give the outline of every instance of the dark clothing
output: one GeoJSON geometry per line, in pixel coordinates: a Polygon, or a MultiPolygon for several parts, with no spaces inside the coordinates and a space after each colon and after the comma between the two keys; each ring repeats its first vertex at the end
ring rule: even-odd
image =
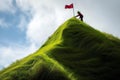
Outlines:
{"type": "Polygon", "coordinates": [[[83,20],[83,14],[78,11],[77,13],[79,14],[75,17],[79,17],[81,20],[82,22],[83,20]]]}

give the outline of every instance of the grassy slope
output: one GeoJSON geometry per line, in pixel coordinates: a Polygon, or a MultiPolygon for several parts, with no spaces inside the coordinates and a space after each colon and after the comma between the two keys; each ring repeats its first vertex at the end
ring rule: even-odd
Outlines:
{"type": "Polygon", "coordinates": [[[0,80],[120,80],[119,76],[120,72],[120,40],[108,34],[99,32],[88,25],[80,21],[75,18],[71,18],[59,27],[54,33],[38,51],[21,60],[17,61],[7,68],[1,71],[0,74],[0,80]]]}

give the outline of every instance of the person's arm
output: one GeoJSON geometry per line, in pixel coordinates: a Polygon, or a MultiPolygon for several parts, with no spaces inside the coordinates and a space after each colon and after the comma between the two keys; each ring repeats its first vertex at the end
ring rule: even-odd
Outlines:
{"type": "Polygon", "coordinates": [[[74,16],[76,17],[80,16],[78,15],[74,16]]]}

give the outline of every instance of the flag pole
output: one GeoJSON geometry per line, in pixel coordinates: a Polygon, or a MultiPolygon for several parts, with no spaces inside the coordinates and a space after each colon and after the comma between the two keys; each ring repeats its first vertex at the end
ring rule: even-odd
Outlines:
{"type": "Polygon", "coordinates": [[[74,5],[72,2],[73,6],[73,18],[75,16],[74,5]]]}

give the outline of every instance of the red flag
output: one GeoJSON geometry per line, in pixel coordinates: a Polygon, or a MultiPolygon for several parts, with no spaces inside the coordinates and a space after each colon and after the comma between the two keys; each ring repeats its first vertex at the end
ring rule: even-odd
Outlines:
{"type": "Polygon", "coordinates": [[[65,9],[69,9],[73,8],[73,3],[69,5],[65,5],[65,9]]]}

